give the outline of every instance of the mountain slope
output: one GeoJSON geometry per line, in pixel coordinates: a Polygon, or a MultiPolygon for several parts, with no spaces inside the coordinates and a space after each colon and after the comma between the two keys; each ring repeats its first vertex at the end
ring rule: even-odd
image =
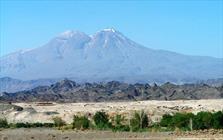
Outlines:
{"type": "Polygon", "coordinates": [[[81,32],[67,31],[50,40],[47,44],[41,47],[27,51],[19,51],[0,58],[0,68],[1,70],[0,77],[7,76],[24,80],[37,79],[44,79],[63,78],[65,77],[75,79],[75,81],[82,82],[108,81],[115,80],[129,82],[159,82],[163,83],[168,81],[178,83],[187,82],[191,82],[199,80],[213,79],[223,77],[223,59],[209,57],[193,56],[189,56],[167,51],[150,49],[142,46],[132,41],[119,32],[112,29],[104,29],[91,36],[89,36],[81,32]]]}

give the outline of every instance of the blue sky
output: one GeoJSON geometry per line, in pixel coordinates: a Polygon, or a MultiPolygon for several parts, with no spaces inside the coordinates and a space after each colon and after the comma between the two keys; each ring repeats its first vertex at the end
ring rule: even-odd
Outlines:
{"type": "Polygon", "coordinates": [[[56,0],[40,1],[34,0],[30,1],[26,0],[21,1],[17,0],[0,0],[0,55],[2,56],[11,52],[24,48],[34,48],[42,45],[61,32],[71,29],[82,31],[88,34],[92,34],[99,30],[109,27],[112,27],[118,30],[131,39],[138,43],[150,48],[167,50],[185,54],[210,56],[223,58],[223,0],[199,0],[179,1],[175,0],[169,1],[165,0],[149,1],[135,1],[131,0],[116,1],[104,1],[100,0],[96,1],[76,1],[66,0],[62,1],[56,0]]]}

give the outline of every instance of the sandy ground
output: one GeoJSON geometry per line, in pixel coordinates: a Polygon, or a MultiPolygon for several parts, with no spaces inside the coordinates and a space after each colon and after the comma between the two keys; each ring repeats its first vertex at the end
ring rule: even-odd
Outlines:
{"type": "Polygon", "coordinates": [[[218,135],[220,134],[210,135],[208,134],[196,136],[197,135],[188,135],[184,136],[180,135],[172,134],[169,132],[143,132],[139,133],[129,132],[119,132],[115,133],[110,131],[78,131],[69,130],[63,131],[59,130],[42,128],[36,129],[26,129],[20,128],[22,129],[8,129],[0,131],[0,140],[118,140],[116,139],[125,140],[223,140],[223,134],[218,135]]]}
{"type": "Polygon", "coordinates": [[[191,112],[196,113],[200,111],[212,111],[210,112],[216,111],[223,110],[223,99],[217,99],[215,100],[188,100],[166,101],[148,101],[126,102],[111,102],[89,103],[62,103],[64,104],[54,103],[51,105],[42,106],[37,103],[13,103],[16,105],[23,107],[24,109],[23,111],[7,110],[1,112],[1,116],[6,117],[9,122],[52,122],[52,117],[59,116],[63,118],[67,123],[71,123],[73,118],[73,114],[85,114],[91,117],[96,111],[103,110],[107,112],[111,117],[118,113],[123,115],[127,118],[131,117],[135,110],[136,111],[144,110],[148,115],[149,118],[154,122],[159,121],[162,115],[167,113],[184,112],[191,112]]]}

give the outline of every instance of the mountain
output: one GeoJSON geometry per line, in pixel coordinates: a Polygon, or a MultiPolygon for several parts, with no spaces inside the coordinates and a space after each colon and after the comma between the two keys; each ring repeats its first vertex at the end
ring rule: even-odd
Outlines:
{"type": "Polygon", "coordinates": [[[90,36],[78,31],[67,31],[60,34],[41,47],[24,51],[20,51],[4,56],[0,58],[0,68],[1,70],[0,77],[11,77],[22,80],[45,79],[68,78],[73,79],[78,82],[89,82],[112,81],[112,80],[128,82],[128,83],[145,82],[154,82],[163,83],[168,81],[176,83],[193,82],[199,80],[203,80],[221,78],[223,77],[223,59],[210,57],[198,56],[190,56],[168,51],[151,49],[138,44],[132,41],[119,32],[114,29],[105,29],[90,36]]]}
{"type": "Polygon", "coordinates": [[[160,86],[154,84],[153,86],[148,84],[138,84],[140,83],[133,84],[129,84],[116,81],[107,82],[99,83],[88,83],[78,84],[70,80],[65,79],[50,86],[40,86],[35,88],[31,90],[23,91],[12,93],[2,93],[0,97],[0,102],[34,102],[38,101],[42,102],[44,101],[67,102],[90,102],[113,101],[127,101],[134,100],[132,101],[145,100],[170,100],[187,99],[185,100],[194,99],[219,99],[223,98],[223,85],[218,87],[214,87],[204,84],[192,84],[176,85],[168,82],[160,86]]]}

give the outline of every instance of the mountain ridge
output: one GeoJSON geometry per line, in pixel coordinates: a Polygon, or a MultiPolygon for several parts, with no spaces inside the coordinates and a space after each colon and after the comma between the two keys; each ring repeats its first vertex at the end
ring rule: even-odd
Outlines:
{"type": "MultiPolygon", "coordinates": [[[[0,94],[1,92],[5,92],[12,93],[22,91],[29,90],[33,89],[39,86],[49,86],[56,83],[61,81],[64,80],[68,80],[72,81],[76,79],[71,79],[67,78],[63,79],[38,79],[25,81],[23,80],[15,79],[8,77],[3,77],[1,78],[0,79],[0,94]]],[[[185,85],[188,84],[203,85],[205,84],[214,87],[221,87],[219,86],[223,85],[223,78],[218,78],[220,79],[209,79],[205,81],[198,81],[194,83],[184,83],[185,85]]],[[[172,83],[168,82],[164,83],[156,83],[152,82],[150,83],[137,83],[139,84],[152,85],[157,86],[164,85],[167,83],[174,84],[172,85],[177,85],[177,83],[172,83]]],[[[81,82],[83,83],[76,82],[79,84],[89,84],[81,82]]],[[[102,82],[97,82],[97,84],[104,83],[102,82]]],[[[127,83],[130,84],[138,84],[136,83],[127,83]]],[[[183,85],[182,83],[181,85],[183,85]]]]}
{"type": "Polygon", "coordinates": [[[96,83],[87,83],[79,84],[71,80],[65,79],[49,86],[39,86],[35,88],[29,90],[21,91],[13,93],[9,93],[3,92],[0,97],[0,102],[37,102],[35,101],[42,102],[48,101],[63,102],[92,102],[115,101],[128,101],[151,100],[187,100],[194,99],[192,100],[203,99],[219,99],[223,98],[223,85],[215,87],[214,86],[210,86],[206,84],[192,84],[176,85],[169,82],[158,86],[157,84],[149,85],[151,84],[142,84],[138,83],[134,84],[123,83],[121,82],[115,81],[96,83]]]}

